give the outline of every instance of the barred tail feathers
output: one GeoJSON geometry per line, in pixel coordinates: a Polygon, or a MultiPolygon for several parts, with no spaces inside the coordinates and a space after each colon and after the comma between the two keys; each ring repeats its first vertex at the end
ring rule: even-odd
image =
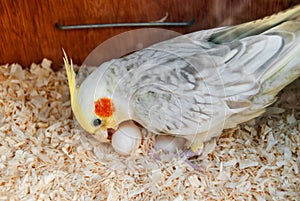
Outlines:
{"type": "Polygon", "coordinates": [[[276,27],[265,32],[264,34],[274,34],[279,35],[283,38],[284,42],[284,46],[280,55],[270,64],[271,66],[264,74],[261,79],[262,86],[261,93],[266,93],[271,94],[274,96],[282,89],[300,76],[300,22],[290,21],[282,24],[276,27]]]}
{"type": "Polygon", "coordinates": [[[231,42],[235,40],[239,40],[246,37],[259,34],[264,32],[265,31],[286,21],[293,20],[300,20],[300,5],[298,5],[293,8],[280,12],[271,16],[268,16],[262,19],[257,20],[250,22],[231,27],[222,31],[217,31],[219,32],[214,33],[210,36],[209,41],[213,42],[218,44],[231,42]]]}

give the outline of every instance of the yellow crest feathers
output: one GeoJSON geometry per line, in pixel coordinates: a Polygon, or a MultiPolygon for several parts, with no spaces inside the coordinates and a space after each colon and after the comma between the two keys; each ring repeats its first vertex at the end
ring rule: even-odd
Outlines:
{"type": "Polygon", "coordinates": [[[63,51],[64,55],[64,58],[63,58],[66,71],[67,75],[68,82],[70,94],[71,104],[72,109],[78,121],[80,121],[81,124],[84,124],[81,122],[84,122],[84,118],[82,114],[81,110],[78,103],[78,98],[79,88],[77,88],[76,81],[76,74],[74,70],[74,66],[73,65],[72,60],[70,60],[70,64],[64,49],[63,51]]]}
{"type": "Polygon", "coordinates": [[[69,62],[66,54],[64,50],[63,49],[64,58],[63,58],[66,71],[67,75],[68,82],[70,93],[71,98],[71,102],[73,102],[76,89],[76,76],[73,65],[72,61],[71,59],[69,64],[69,62]]]}

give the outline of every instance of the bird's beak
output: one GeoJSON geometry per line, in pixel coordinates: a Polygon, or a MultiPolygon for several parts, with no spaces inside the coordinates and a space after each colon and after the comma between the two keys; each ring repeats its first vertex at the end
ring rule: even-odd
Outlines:
{"type": "Polygon", "coordinates": [[[108,128],[102,127],[95,131],[94,133],[94,137],[100,142],[108,142],[110,141],[112,136],[118,128],[118,126],[117,125],[113,125],[113,126],[108,128]]]}
{"type": "Polygon", "coordinates": [[[108,133],[107,129],[102,128],[98,128],[100,129],[96,130],[94,134],[95,134],[94,137],[100,142],[109,142],[108,137],[108,133]]]}

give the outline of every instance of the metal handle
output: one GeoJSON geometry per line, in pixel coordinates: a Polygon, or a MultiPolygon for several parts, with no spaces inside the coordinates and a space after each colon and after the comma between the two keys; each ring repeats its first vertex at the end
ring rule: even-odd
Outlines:
{"type": "Polygon", "coordinates": [[[87,24],[69,25],[63,25],[58,22],[56,22],[56,27],[59,29],[63,30],[78,29],[97,28],[119,27],[145,27],[168,26],[190,26],[194,24],[195,23],[195,19],[192,19],[192,20],[185,22],[150,22],[132,23],[117,23],[99,24],[87,24]]]}

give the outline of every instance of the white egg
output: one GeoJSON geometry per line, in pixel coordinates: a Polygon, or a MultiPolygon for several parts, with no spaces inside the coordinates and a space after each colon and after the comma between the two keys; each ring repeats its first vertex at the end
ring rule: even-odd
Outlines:
{"type": "Polygon", "coordinates": [[[181,137],[176,136],[176,137],[168,135],[160,135],[156,137],[156,141],[154,147],[154,149],[158,151],[161,150],[162,150],[167,153],[176,153],[178,149],[179,152],[185,148],[186,141],[187,140],[181,137]]]}
{"type": "Polygon", "coordinates": [[[140,131],[139,127],[134,124],[135,123],[131,121],[127,121],[122,123],[121,123],[118,129],[112,136],[112,146],[116,152],[122,155],[129,155],[138,148],[141,143],[142,137],[141,131],[140,131]]]}

